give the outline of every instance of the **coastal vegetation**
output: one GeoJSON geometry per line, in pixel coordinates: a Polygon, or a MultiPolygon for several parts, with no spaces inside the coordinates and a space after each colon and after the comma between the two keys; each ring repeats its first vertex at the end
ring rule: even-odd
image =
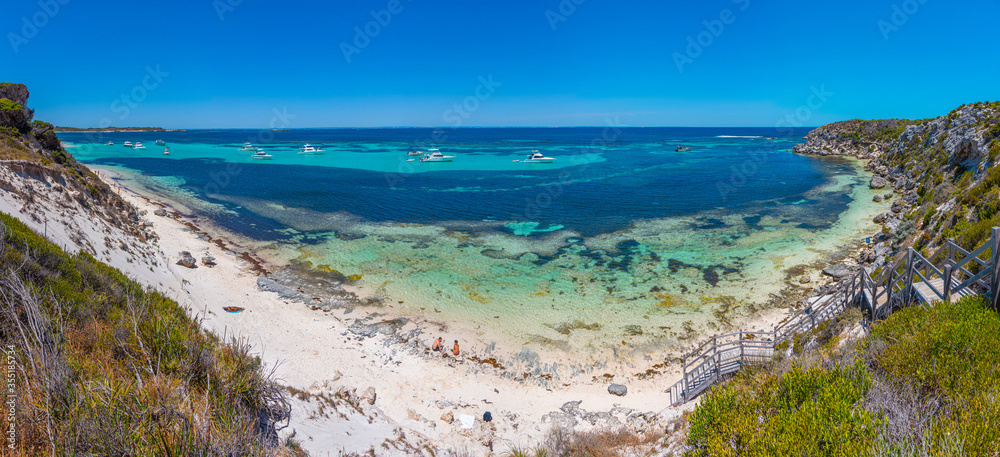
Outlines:
{"type": "Polygon", "coordinates": [[[838,345],[839,338],[810,340],[810,348],[765,365],[742,371],[728,383],[708,393],[690,417],[689,456],[816,455],[995,455],[1000,438],[1000,409],[996,402],[996,382],[1000,367],[1000,342],[994,337],[1000,329],[1000,318],[980,295],[950,303],[940,302],[932,306],[909,307],[872,326],[870,335],[853,344],[838,345]]]}
{"type": "MultiPolygon", "coordinates": [[[[8,214],[0,213],[0,345],[4,352],[6,401],[3,415],[4,448],[12,455],[300,455],[295,442],[280,439],[278,432],[289,419],[290,409],[286,391],[273,382],[272,373],[245,343],[223,341],[202,329],[177,302],[146,288],[85,252],[70,255],[8,214]]],[[[31,111],[23,107],[28,93],[22,84],[0,84],[0,104],[10,110],[20,107],[18,116],[0,119],[0,159],[19,174],[72,192],[73,198],[115,227],[136,235],[137,242],[144,242],[136,210],[62,148],[51,124],[31,120],[31,111]]],[[[15,183],[0,181],[0,190],[17,193],[30,204],[34,190],[19,188],[15,183]]]]}
{"type": "MultiPolygon", "coordinates": [[[[863,328],[858,313],[845,313],[830,330],[816,329],[778,347],[780,353],[772,362],[741,371],[727,383],[706,394],[689,418],[688,455],[996,455],[1000,450],[1000,409],[997,405],[997,381],[1000,368],[1000,344],[994,336],[1000,331],[1000,318],[985,296],[972,296],[950,303],[908,307],[871,326],[867,337],[843,340],[843,329],[863,328]]],[[[866,166],[875,174],[870,187],[892,186],[884,198],[894,199],[891,210],[875,218],[884,228],[872,238],[881,246],[862,254],[859,263],[878,273],[885,263],[900,259],[911,246],[928,257],[951,239],[963,247],[978,248],[991,237],[991,229],[1000,224],[1000,102],[983,102],[960,106],[944,117],[921,120],[852,120],[826,125],[808,134],[807,143],[796,147],[796,152],[823,155],[848,155],[870,160],[866,166]]],[[[988,260],[993,253],[987,248],[979,257],[988,260]]]]}
{"type": "Polygon", "coordinates": [[[0,214],[0,342],[15,366],[17,449],[21,455],[54,454],[149,455],[267,455],[280,445],[277,433],[290,411],[284,394],[246,344],[225,344],[201,329],[176,302],[143,287],[83,252],[70,256],[9,215],[0,214]]]}

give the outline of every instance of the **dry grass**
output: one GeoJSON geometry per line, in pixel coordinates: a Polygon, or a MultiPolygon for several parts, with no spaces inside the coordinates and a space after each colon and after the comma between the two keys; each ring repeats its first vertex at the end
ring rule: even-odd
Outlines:
{"type": "Polygon", "coordinates": [[[635,433],[625,428],[593,430],[581,432],[555,427],[550,430],[541,444],[531,447],[510,446],[508,450],[501,455],[512,457],[626,457],[647,455],[652,447],[666,435],[663,430],[658,429],[644,433],[635,433]]]}

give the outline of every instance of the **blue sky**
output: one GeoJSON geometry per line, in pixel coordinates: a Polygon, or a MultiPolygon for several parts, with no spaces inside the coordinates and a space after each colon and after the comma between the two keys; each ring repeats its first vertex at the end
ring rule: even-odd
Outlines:
{"type": "Polygon", "coordinates": [[[382,0],[352,2],[229,0],[150,2],[58,0],[6,1],[0,24],[0,80],[27,83],[37,118],[62,125],[95,126],[102,124],[196,128],[432,126],[549,126],[604,125],[610,119],[627,126],[773,126],[782,121],[807,127],[846,118],[933,117],[968,102],[1000,99],[1000,60],[996,56],[1000,4],[991,1],[879,0],[824,2],[741,0],[612,2],[607,0],[464,1],[382,0]]]}

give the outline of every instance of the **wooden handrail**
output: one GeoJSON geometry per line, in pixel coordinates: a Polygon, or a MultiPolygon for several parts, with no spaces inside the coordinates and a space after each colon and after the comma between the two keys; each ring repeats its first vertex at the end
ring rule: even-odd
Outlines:
{"type": "MultiPolygon", "coordinates": [[[[695,397],[719,380],[721,376],[731,373],[747,365],[772,357],[778,345],[797,334],[815,327],[837,316],[850,306],[869,301],[870,321],[885,317],[897,307],[913,300],[916,294],[914,287],[915,280],[919,280],[939,298],[946,300],[976,284],[993,291],[1000,291],[1000,269],[994,268],[1000,261],[1000,227],[993,227],[991,240],[970,253],[950,239],[928,258],[909,247],[905,256],[889,264],[875,277],[863,269],[838,283],[837,289],[794,313],[770,332],[753,332],[761,339],[749,340],[743,338],[749,332],[744,330],[723,335],[717,335],[682,357],[682,378],[668,390],[673,404],[683,403],[695,397]],[[979,264],[984,269],[974,274],[964,266],[972,262],[979,264]],[[943,290],[939,290],[929,280],[936,276],[943,280],[943,290]],[[943,253],[947,253],[940,270],[933,261],[943,253]],[[978,258],[988,249],[992,249],[989,263],[978,258]],[[885,304],[878,305],[881,297],[885,297],[885,304]],[[960,278],[966,278],[960,284],[955,284],[960,278]],[[989,275],[989,284],[984,280],[989,275]],[[956,255],[962,259],[956,261],[956,255]]],[[[1000,309],[1000,294],[992,293],[993,309],[1000,309]]]]}

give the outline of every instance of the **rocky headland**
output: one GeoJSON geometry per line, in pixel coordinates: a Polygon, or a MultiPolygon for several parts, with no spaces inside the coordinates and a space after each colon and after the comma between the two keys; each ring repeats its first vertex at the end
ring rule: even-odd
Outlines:
{"type": "Polygon", "coordinates": [[[805,143],[796,146],[793,151],[801,154],[849,156],[868,160],[866,168],[874,174],[869,184],[872,189],[884,189],[885,193],[874,197],[877,201],[893,199],[890,209],[873,218],[883,229],[871,235],[872,244],[858,255],[858,263],[872,270],[903,254],[909,246],[926,253],[934,250],[950,237],[966,247],[980,244],[988,234],[989,228],[1000,223],[997,207],[1000,200],[996,186],[1000,175],[994,167],[1000,153],[1000,102],[982,102],[962,106],[942,117],[920,120],[851,120],[825,125],[809,133],[805,143]]]}

